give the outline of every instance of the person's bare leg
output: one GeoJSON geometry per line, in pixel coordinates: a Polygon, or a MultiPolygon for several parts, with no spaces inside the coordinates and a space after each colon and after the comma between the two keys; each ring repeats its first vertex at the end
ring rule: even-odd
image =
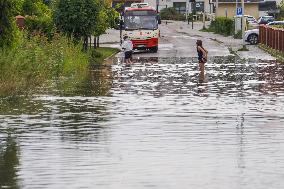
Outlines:
{"type": "Polygon", "coordinates": [[[130,58],[126,59],[126,64],[129,65],[130,65],[130,63],[129,59],[130,58]]]}

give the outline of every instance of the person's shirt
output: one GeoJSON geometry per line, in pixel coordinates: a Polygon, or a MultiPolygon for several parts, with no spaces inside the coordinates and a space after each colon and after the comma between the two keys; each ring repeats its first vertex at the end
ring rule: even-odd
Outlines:
{"type": "Polygon", "coordinates": [[[131,41],[132,40],[125,40],[122,45],[122,49],[124,49],[124,51],[132,51],[133,49],[133,45],[131,41]]]}

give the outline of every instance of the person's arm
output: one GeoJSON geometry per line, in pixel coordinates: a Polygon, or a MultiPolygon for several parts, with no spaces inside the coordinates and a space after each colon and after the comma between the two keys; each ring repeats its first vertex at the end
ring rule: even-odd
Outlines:
{"type": "Polygon", "coordinates": [[[121,46],[122,50],[125,50],[126,46],[124,45],[126,45],[124,40],[121,46]]]}
{"type": "Polygon", "coordinates": [[[133,49],[133,44],[131,40],[130,45],[132,51],[133,49]]]}

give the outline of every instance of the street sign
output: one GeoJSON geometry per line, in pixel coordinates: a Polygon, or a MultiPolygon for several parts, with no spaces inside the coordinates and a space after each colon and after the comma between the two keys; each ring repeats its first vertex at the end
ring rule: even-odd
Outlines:
{"type": "Polygon", "coordinates": [[[242,7],[237,7],[236,14],[237,16],[241,16],[243,12],[242,7]]]}

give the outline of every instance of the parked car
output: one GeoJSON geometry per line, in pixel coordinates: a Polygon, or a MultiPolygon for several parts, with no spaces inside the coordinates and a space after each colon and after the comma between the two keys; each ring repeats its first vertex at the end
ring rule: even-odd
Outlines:
{"type": "Polygon", "coordinates": [[[259,23],[257,21],[253,16],[249,15],[244,15],[246,19],[249,23],[259,23]]]}
{"type": "MultiPolygon", "coordinates": [[[[245,33],[245,41],[248,42],[253,45],[257,44],[259,40],[258,39],[259,33],[259,29],[253,29],[251,30],[247,30],[245,33]]],[[[270,22],[266,25],[271,26],[280,25],[284,26],[284,21],[273,21],[271,22],[270,22]]]]}
{"type": "Polygon", "coordinates": [[[280,26],[284,26],[284,21],[273,21],[271,23],[270,21],[267,25],[273,26],[274,25],[275,25],[278,26],[276,25],[280,26]]]}
{"type": "Polygon", "coordinates": [[[272,16],[263,16],[258,19],[258,24],[269,24],[267,23],[272,22],[276,19],[272,16]]]}
{"type": "Polygon", "coordinates": [[[248,30],[245,32],[245,36],[244,37],[246,42],[248,42],[253,45],[257,44],[258,42],[259,30],[258,28],[256,29],[248,30]]]}
{"type": "MultiPolygon", "coordinates": [[[[249,15],[244,15],[245,19],[247,23],[247,28],[245,29],[253,29],[258,28],[259,25],[257,21],[253,16],[249,15]]],[[[235,16],[234,18],[239,20],[240,21],[242,17],[241,15],[237,15],[239,16],[235,16]]]]}
{"type": "Polygon", "coordinates": [[[253,16],[249,15],[244,15],[248,24],[248,29],[253,29],[258,28],[259,25],[257,21],[253,16]]]}

